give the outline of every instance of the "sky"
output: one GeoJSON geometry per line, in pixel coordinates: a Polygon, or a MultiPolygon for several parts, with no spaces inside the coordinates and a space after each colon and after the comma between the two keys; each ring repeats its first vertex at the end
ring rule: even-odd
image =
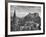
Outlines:
{"type": "Polygon", "coordinates": [[[39,13],[39,17],[41,13],[41,7],[39,6],[21,6],[11,5],[11,9],[10,7],[11,11],[11,16],[13,16],[15,10],[15,12],[17,17],[23,17],[30,13],[39,13]]]}

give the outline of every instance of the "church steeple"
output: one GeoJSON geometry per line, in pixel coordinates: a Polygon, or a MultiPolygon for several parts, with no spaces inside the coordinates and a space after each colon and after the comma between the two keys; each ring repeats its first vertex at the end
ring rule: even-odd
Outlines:
{"type": "Polygon", "coordinates": [[[13,24],[15,24],[16,20],[16,15],[14,10],[13,20],[13,24]]]}
{"type": "Polygon", "coordinates": [[[15,10],[14,13],[13,17],[16,17],[15,10]]]}

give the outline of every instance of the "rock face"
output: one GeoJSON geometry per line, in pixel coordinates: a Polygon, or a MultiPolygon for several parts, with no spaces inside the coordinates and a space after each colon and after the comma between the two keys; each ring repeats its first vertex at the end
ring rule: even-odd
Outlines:
{"type": "Polygon", "coordinates": [[[41,19],[39,15],[37,14],[39,13],[35,13],[33,14],[29,13],[28,15],[24,17],[24,20],[27,21],[32,21],[39,24],[41,23],[41,19]]]}
{"type": "Polygon", "coordinates": [[[32,13],[34,14],[29,13],[29,14],[22,18],[17,17],[14,12],[13,20],[11,24],[11,31],[22,31],[35,30],[40,30],[41,20],[41,19],[38,13],[32,13]]]}

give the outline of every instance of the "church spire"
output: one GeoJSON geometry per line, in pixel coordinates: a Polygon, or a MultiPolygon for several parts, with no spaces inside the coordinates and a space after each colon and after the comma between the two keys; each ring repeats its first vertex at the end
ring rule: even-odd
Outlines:
{"type": "Polygon", "coordinates": [[[14,13],[13,17],[16,17],[15,10],[14,13]]]}
{"type": "Polygon", "coordinates": [[[13,20],[13,24],[15,24],[16,20],[16,15],[14,10],[13,20]]]}

